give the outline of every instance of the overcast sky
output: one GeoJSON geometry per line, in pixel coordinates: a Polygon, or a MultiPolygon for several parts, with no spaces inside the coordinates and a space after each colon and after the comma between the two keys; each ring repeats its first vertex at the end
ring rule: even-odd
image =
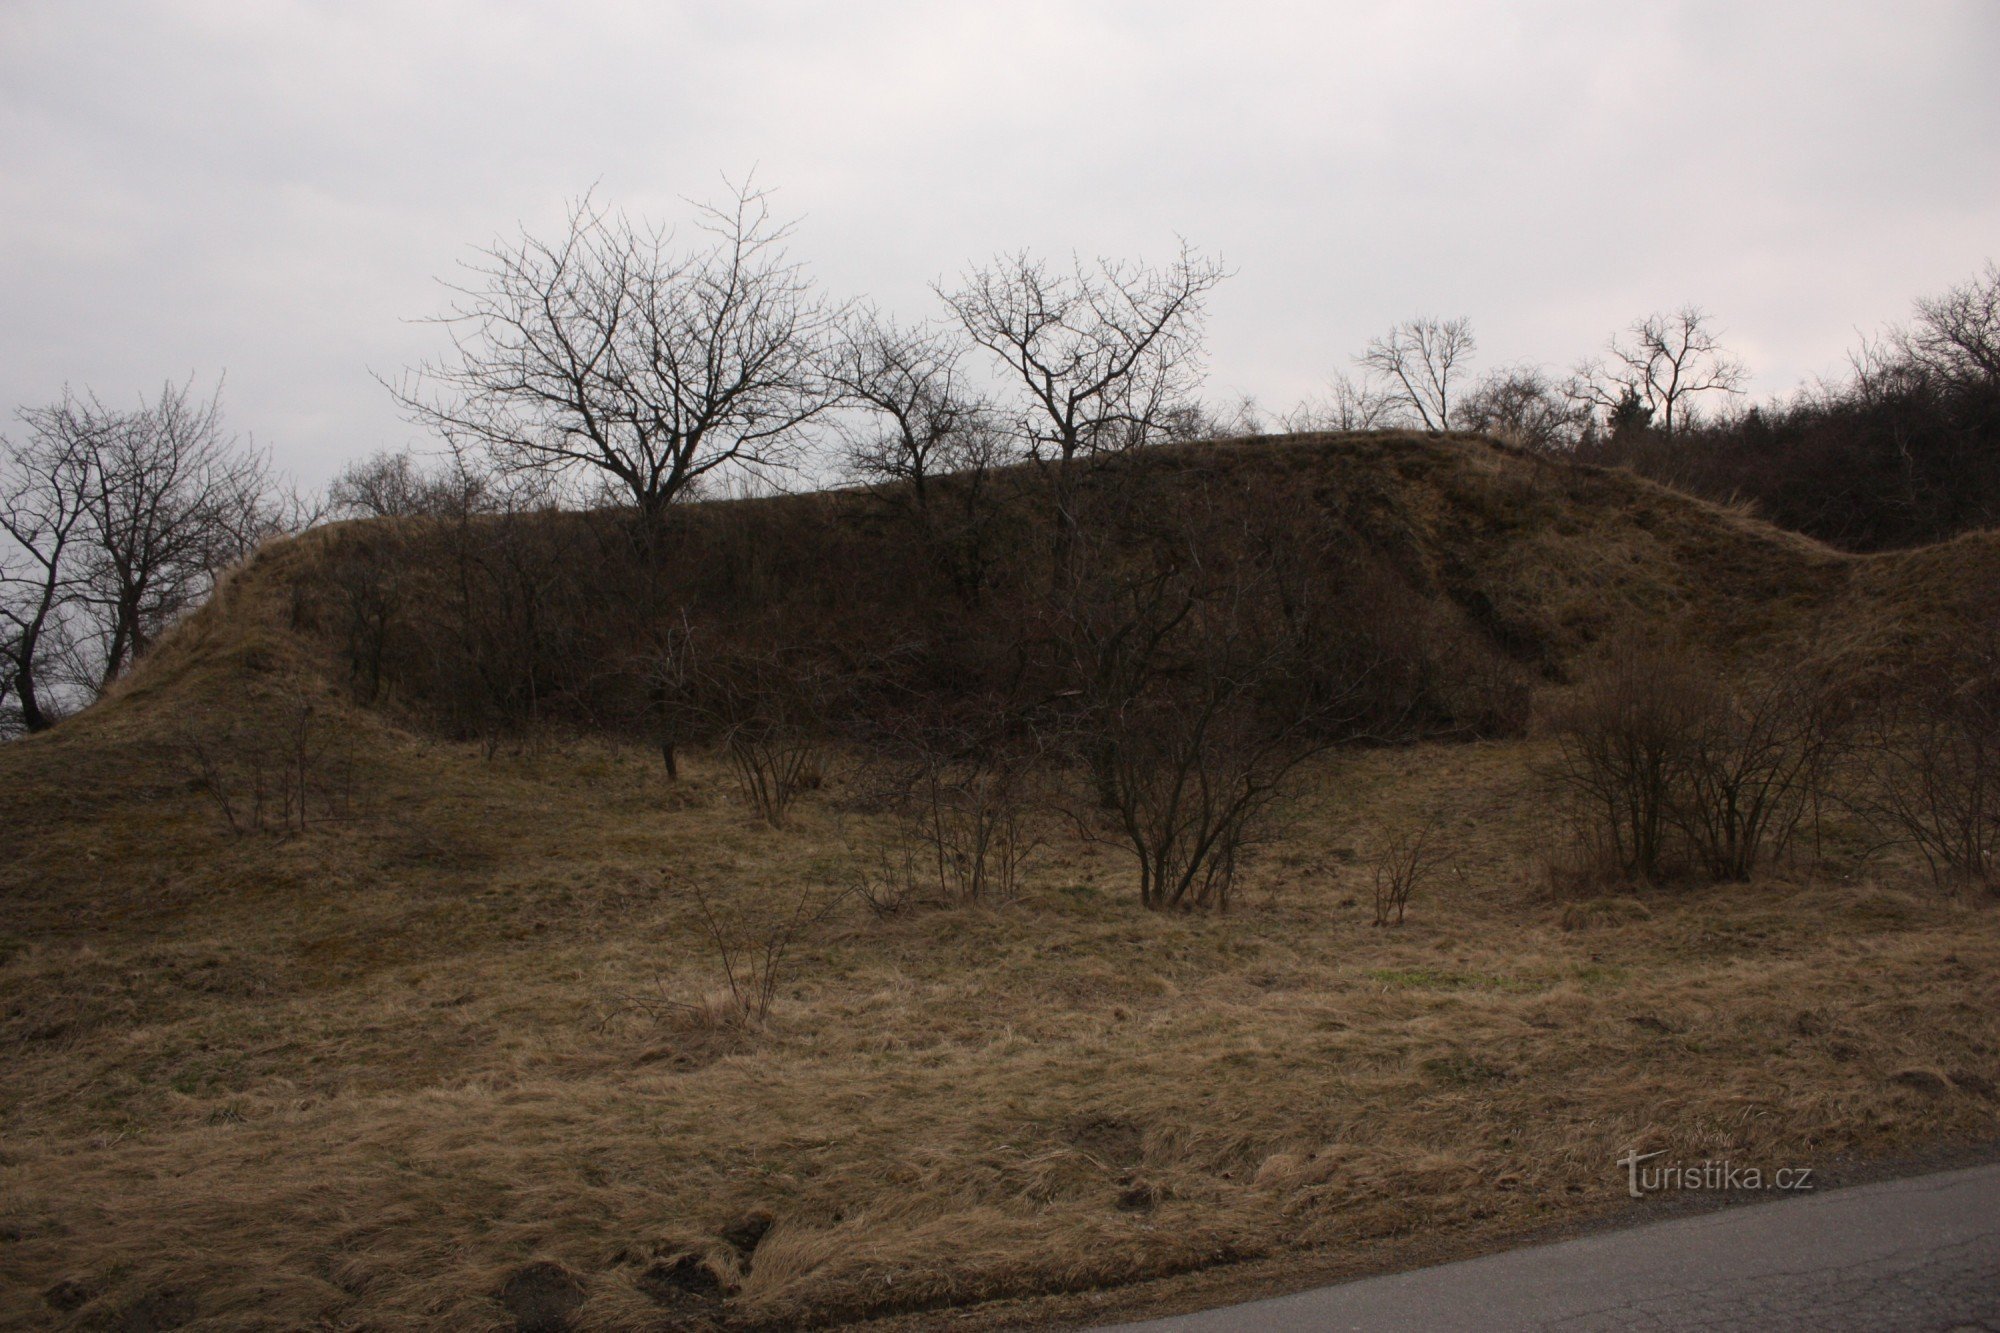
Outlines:
{"type": "Polygon", "coordinates": [[[348,458],[421,440],[375,381],[437,350],[439,330],[410,322],[444,307],[436,279],[498,234],[550,228],[584,189],[636,215],[674,221],[752,167],[799,224],[794,248],[836,295],[867,294],[902,315],[933,313],[927,285],[1001,249],[1167,258],[1181,234],[1236,269],[1212,300],[1210,392],[1289,408],[1393,321],[1421,312],[1472,319],[1483,366],[1525,360],[1563,368],[1639,314],[1691,300],[1707,306],[1765,394],[1838,369],[1858,333],[1905,316],[1912,298],[1972,276],[2000,248],[2000,3],[1741,0],[1737,3],[1022,3],[425,3],[421,0],[143,4],[0,1],[0,407],[52,401],[66,383],[130,403],[168,379],[227,377],[228,416],[304,480],[320,482],[348,458]]]}

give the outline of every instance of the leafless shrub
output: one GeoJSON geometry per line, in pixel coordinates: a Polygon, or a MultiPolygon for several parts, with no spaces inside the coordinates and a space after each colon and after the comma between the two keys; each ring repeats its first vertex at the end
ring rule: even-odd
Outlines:
{"type": "Polygon", "coordinates": [[[1588,898],[1629,882],[1631,878],[1608,838],[1604,837],[1596,823],[1584,817],[1577,804],[1567,800],[1546,824],[1540,870],[1549,896],[1559,900],[1588,898]]]}
{"type": "Polygon", "coordinates": [[[678,776],[677,746],[685,739],[706,738],[727,756],[747,803],[772,826],[781,827],[796,797],[823,785],[827,758],[826,739],[836,673],[800,650],[713,649],[685,614],[656,632],[642,668],[653,729],[670,778],[678,776]]]}
{"type": "Polygon", "coordinates": [[[707,893],[696,883],[692,890],[710,943],[723,973],[734,1016],[743,1026],[754,1029],[765,1025],[783,976],[788,953],[802,931],[824,917],[839,901],[838,895],[830,896],[814,908],[810,887],[801,890],[789,914],[746,936],[730,932],[718,918],[707,893]]]}
{"type": "Polygon", "coordinates": [[[193,725],[183,729],[180,736],[181,765],[191,783],[212,801],[231,833],[303,834],[313,822],[344,819],[351,815],[354,778],[352,752],[309,699],[295,696],[287,701],[275,727],[258,729],[236,724],[205,733],[193,725]]]}
{"type": "Polygon", "coordinates": [[[1301,729],[1264,727],[1239,680],[1215,675],[1196,693],[1134,702],[1116,717],[1107,747],[1111,818],[1123,845],[1133,852],[1139,865],[1141,902],[1154,910],[1227,911],[1243,853],[1255,843],[1270,810],[1294,769],[1325,744],[1301,729]]]}
{"type": "Polygon", "coordinates": [[[959,710],[888,719],[882,732],[863,747],[854,789],[861,806],[893,817],[897,833],[856,876],[857,889],[879,916],[915,907],[1003,903],[1019,896],[1027,864],[1041,844],[1040,816],[1045,810],[1041,781],[1046,757],[1039,742],[1008,702],[985,697],[959,710]]]}
{"type": "Polygon", "coordinates": [[[1326,392],[1320,397],[1303,400],[1279,419],[1279,424],[1288,432],[1354,432],[1384,429],[1397,423],[1402,407],[1400,399],[1371,379],[1357,379],[1342,371],[1335,371],[1330,377],[1326,392]]]}
{"type": "Polygon", "coordinates": [[[408,451],[379,452],[364,460],[349,463],[328,487],[327,505],[336,516],[361,518],[440,517],[489,511],[496,501],[491,477],[470,463],[463,451],[451,451],[440,467],[427,467],[408,451]]]}
{"type": "Polygon", "coordinates": [[[1290,658],[1283,644],[1264,641],[1252,628],[1251,590],[1245,583],[1190,583],[1177,571],[1159,570],[1126,584],[1123,615],[1071,621],[1074,649],[1082,659],[1086,706],[1075,724],[1075,747],[1088,764],[1096,811],[1072,815],[1088,833],[1109,822],[1114,840],[1132,852],[1139,866],[1141,904],[1156,910],[1227,910],[1241,854],[1255,841],[1264,819],[1296,766],[1333,743],[1316,710],[1273,710],[1264,706],[1272,696],[1293,694],[1281,688],[1290,658]]]}
{"type": "Polygon", "coordinates": [[[900,747],[904,755],[892,779],[896,804],[904,814],[909,839],[916,851],[910,868],[923,880],[925,896],[948,904],[1001,903],[1019,896],[1024,867],[1041,840],[1033,827],[1031,789],[1040,753],[1031,746],[1001,744],[952,727],[931,727],[905,736],[900,747]]]}
{"type": "Polygon", "coordinates": [[[717,666],[708,676],[705,704],[747,801],[772,827],[782,827],[795,798],[822,785],[826,760],[825,737],[828,678],[818,666],[792,653],[742,654],[717,666]]]}
{"type": "Polygon", "coordinates": [[[560,512],[559,496],[542,484],[542,476],[490,476],[483,502],[492,512],[454,511],[436,528],[442,549],[431,575],[443,581],[425,615],[418,620],[416,653],[450,730],[482,740],[491,756],[508,737],[539,732],[554,701],[579,677],[588,593],[575,573],[594,554],[577,525],[560,512]]]}
{"type": "Polygon", "coordinates": [[[1710,877],[1719,882],[1747,881],[1763,861],[1785,852],[1804,819],[1815,813],[1844,741],[1840,696],[1813,666],[1777,667],[1754,679],[1732,682],[1714,679],[1709,705],[1692,718],[1670,807],[1673,820],[1710,877]]]}
{"type": "Polygon", "coordinates": [[[689,886],[722,984],[714,992],[691,999],[663,974],[656,975],[649,990],[619,993],[599,1012],[599,1027],[607,1027],[622,1016],[636,1016],[655,1025],[674,1024],[704,1029],[751,1033],[765,1028],[777,997],[788,975],[794,945],[845,900],[848,891],[817,893],[811,884],[802,888],[787,912],[749,923],[720,908],[698,881],[689,886]]]}
{"type": "Polygon", "coordinates": [[[1487,434],[1512,445],[1540,452],[1556,451],[1573,447],[1592,418],[1591,408],[1565,396],[1562,388],[1539,367],[1519,365],[1492,370],[1475,385],[1457,408],[1457,427],[1487,434]]]}
{"type": "Polygon", "coordinates": [[[1437,839],[1443,823],[1442,814],[1433,811],[1418,821],[1393,829],[1388,835],[1373,868],[1374,906],[1374,926],[1381,927],[1403,924],[1407,905],[1411,898],[1449,860],[1449,852],[1437,839]]]}
{"type": "Polygon", "coordinates": [[[781,827],[796,796],[819,787],[823,780],[823,749],[817,738],[797,725],[776,717],[755,717],[731,726],[724,742],[741,787],[754,809],[773,827],[781,827]]]}
{"type": "Polygon", "coordinates": [[[1295,770],[1313,756],[1354,735],[1380,655],[1371,646],[1342,637],[1334,605],[1322,605],[1314,572],[1344,567],[1326,544],[1333,539],[1298,497],[1266,490],[1230,495],[1220,486],[1160,493],[1115,466],[1085,496],[1082,554],[1056,595],[1051,632],[1066,688],[1050,711],[1055,740],[1087,775],[1091,807],[1067,811],[1082,831],[1129,850],[1138,864],[1141,904],[1156,910],[1226,910],[1244,852],[1258,840],[1295,770]]]}
{"type": "Polygon", "coordinates": [[[349,685],[359,702],[372,703],[381,695],[389,664],[391,647],[403,625],[409,595],[403,568],[408,558],[407,546],[395,534],[377,530],[342,534],[330,544],[320,568],[331,624],[348,669],[349,685]]]}
{"type": "Polygon", "coordinates": [[[939,888],[953,902],[1006,902],[1019,895],[1023,867],[1037,844],[1024,813],[1025,766],[1015,763],[975,758],[933,763],[926,768],[919,794],[917,825],[931,858],[939,888]]]}
{"type": "Polygon", "coordinates": [[[1855,802],[1866,817],[1919,850],[1939,887],[1963,881],[1993,888],[2000,883],[2000,627],[1988,622],[1960,633],[1943,661],[1912,673],[1896,702],[1875,717],[1863,744],[1862,782],[1855,802]]]}
{"type": "Polygon", "coordinates": [[[659,752],[669,781],[679,781],[678,750],[686,734],[698,727],[697,663],[693,631],[684,609],[678,616],[652,630],[649,643],[638,655],[638,673],[643,683],[646,721],[659,752]]]}
{"type": "Polygon", "coordinates": [[[1769,857],[1783,852],[1808,814],[1816,813],[1842,742],[1843,722],[1839,692],[1810,664],[1773,668],[1758,676],[1730,680],[1689,645],[1636,637],[1618,642],[1554,715],[1561,751],[1550,773],[1566,804],[1580,864],[1601,866],[1638,882],[1656,882],[1681,860],[1692,860],[1714,881],[1745,881],[1769,857]]]}
{"type": "Polygon", "coordinates": [[[1627,878],[1650,883],[1661,877],[1670,849],[1673,804],[1684,758],[1684,739],[1693,727],[1705,724],[1713,703],[1708,684],[1676,648],[1633,638],[1614,645],[1597,668],[1558,709],[1553,720],[1561,748],[1550,775],[1568,804],[1577,836],[1627,878]]]}
{"type": "Polygon", "coordinates": [[[851,889],[879,920],[934,902],[922,847],[913,841],[902,841],[879,850],[873,860],[855,871],[851,880],[851,889]]]}

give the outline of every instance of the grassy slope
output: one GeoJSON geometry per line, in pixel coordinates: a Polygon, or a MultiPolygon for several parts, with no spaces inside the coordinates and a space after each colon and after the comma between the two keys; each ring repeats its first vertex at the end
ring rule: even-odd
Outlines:
{"type": "MultiPolygon", "coordinates": [[[[529,1259],[552,1258],[586,1279],[580,1324],[626,1328],[711,1309],[693,1297],[662,1307],[641,1282],[653,1259],[694,1249],[740,1288],[729,1310],[772,1322],[841,1317],[1135,1278],[1302,1246],[1385,1254],[1411,1234],[1500,1235],[1613,1206],[1621,1188],[1612,1160],[1630,1146],[1776,1166],[1994,1135],[2000,939],[1990,908],[1942,899],[1836,837],[1818,874],[1668,898],[1570,930],[1542,887],[1533,740],[1339,756],[1314,771],[1284,836],[1252,865],[1242,910],[1216,921],[1141,914],[1119,857],[1053,829],[1020,904],[876,919],[850,902],[802,944],[770,1031],[747,1039],[695,1025],[602,1018],[627,993],[697,997],[720,982],[689,891],[700,883],[746,922],[776,918],[803,885],[836,884],[893,834],[837,774],[783,832],[754,824],[713,762],[671,788],[638,751],[585,741],[495,759],[410,736],[343,704],[287,626],[287,582],[312,556],[311,539],[266,552],[110,701],[50,735],[1,750],[0,985],[0,1321],[42,1324],[51,1285],[75,1282],[81,1323],[190,1314],[232,1325],[505,1326],[500,1288],[529,1259]],[[354,729],[362,817],[290,839],[228,837],[178,765],[170,737],[189,718],[256,715],[301,688],[354,729]],[[1456,863],[1396,932],[1368,927],[1368,859],[1387,825],[1447,803],[1456,863]],[[721,1232],[759,1207],[779,1219],[746,1274],[721,1232]]],[[[1313,441],[1268,464],[1331,470],[1439,585],[1562,663],[1609,620],[1685,614],[1728,643],[1774,650],[1813,634],[1904,652],[1994,559],[1986,537],[1896,557],[1850,560],[1619,475],[1549,471],[1481,444],[1313,441]]]]}

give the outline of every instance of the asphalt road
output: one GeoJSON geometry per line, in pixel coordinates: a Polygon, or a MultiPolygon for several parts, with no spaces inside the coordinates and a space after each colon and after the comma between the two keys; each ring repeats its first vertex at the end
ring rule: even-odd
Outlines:
{"type": "Polygon", "coordinates": [[[1753,1204],[1189,1315],[1116,1327],[1126,1333],[1232,1333],[1271,1330],[1611,1330],[1615,1329],[2000,1330],[2000,1163],[1753,1204]]]}

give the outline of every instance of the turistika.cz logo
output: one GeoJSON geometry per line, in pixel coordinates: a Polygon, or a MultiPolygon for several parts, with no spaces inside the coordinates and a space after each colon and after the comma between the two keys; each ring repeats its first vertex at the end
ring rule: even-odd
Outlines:
{"type": "Polygon", "coordinates": [[[1630,1150],[1616,1162],[1625,1170],[1629,1195],[1634,1198],[1665,1191],[1751,1191],[1772,1190],[1796,1192],[1813,1190],[1813,1167],[1780,1168],[1773,1170],[1741,1166],[1726,1160],[1707,1160],[1690,1164],[1644,1165],[1665,1155],[1663,1150],[1642,1154],[1630,1150]]]}

